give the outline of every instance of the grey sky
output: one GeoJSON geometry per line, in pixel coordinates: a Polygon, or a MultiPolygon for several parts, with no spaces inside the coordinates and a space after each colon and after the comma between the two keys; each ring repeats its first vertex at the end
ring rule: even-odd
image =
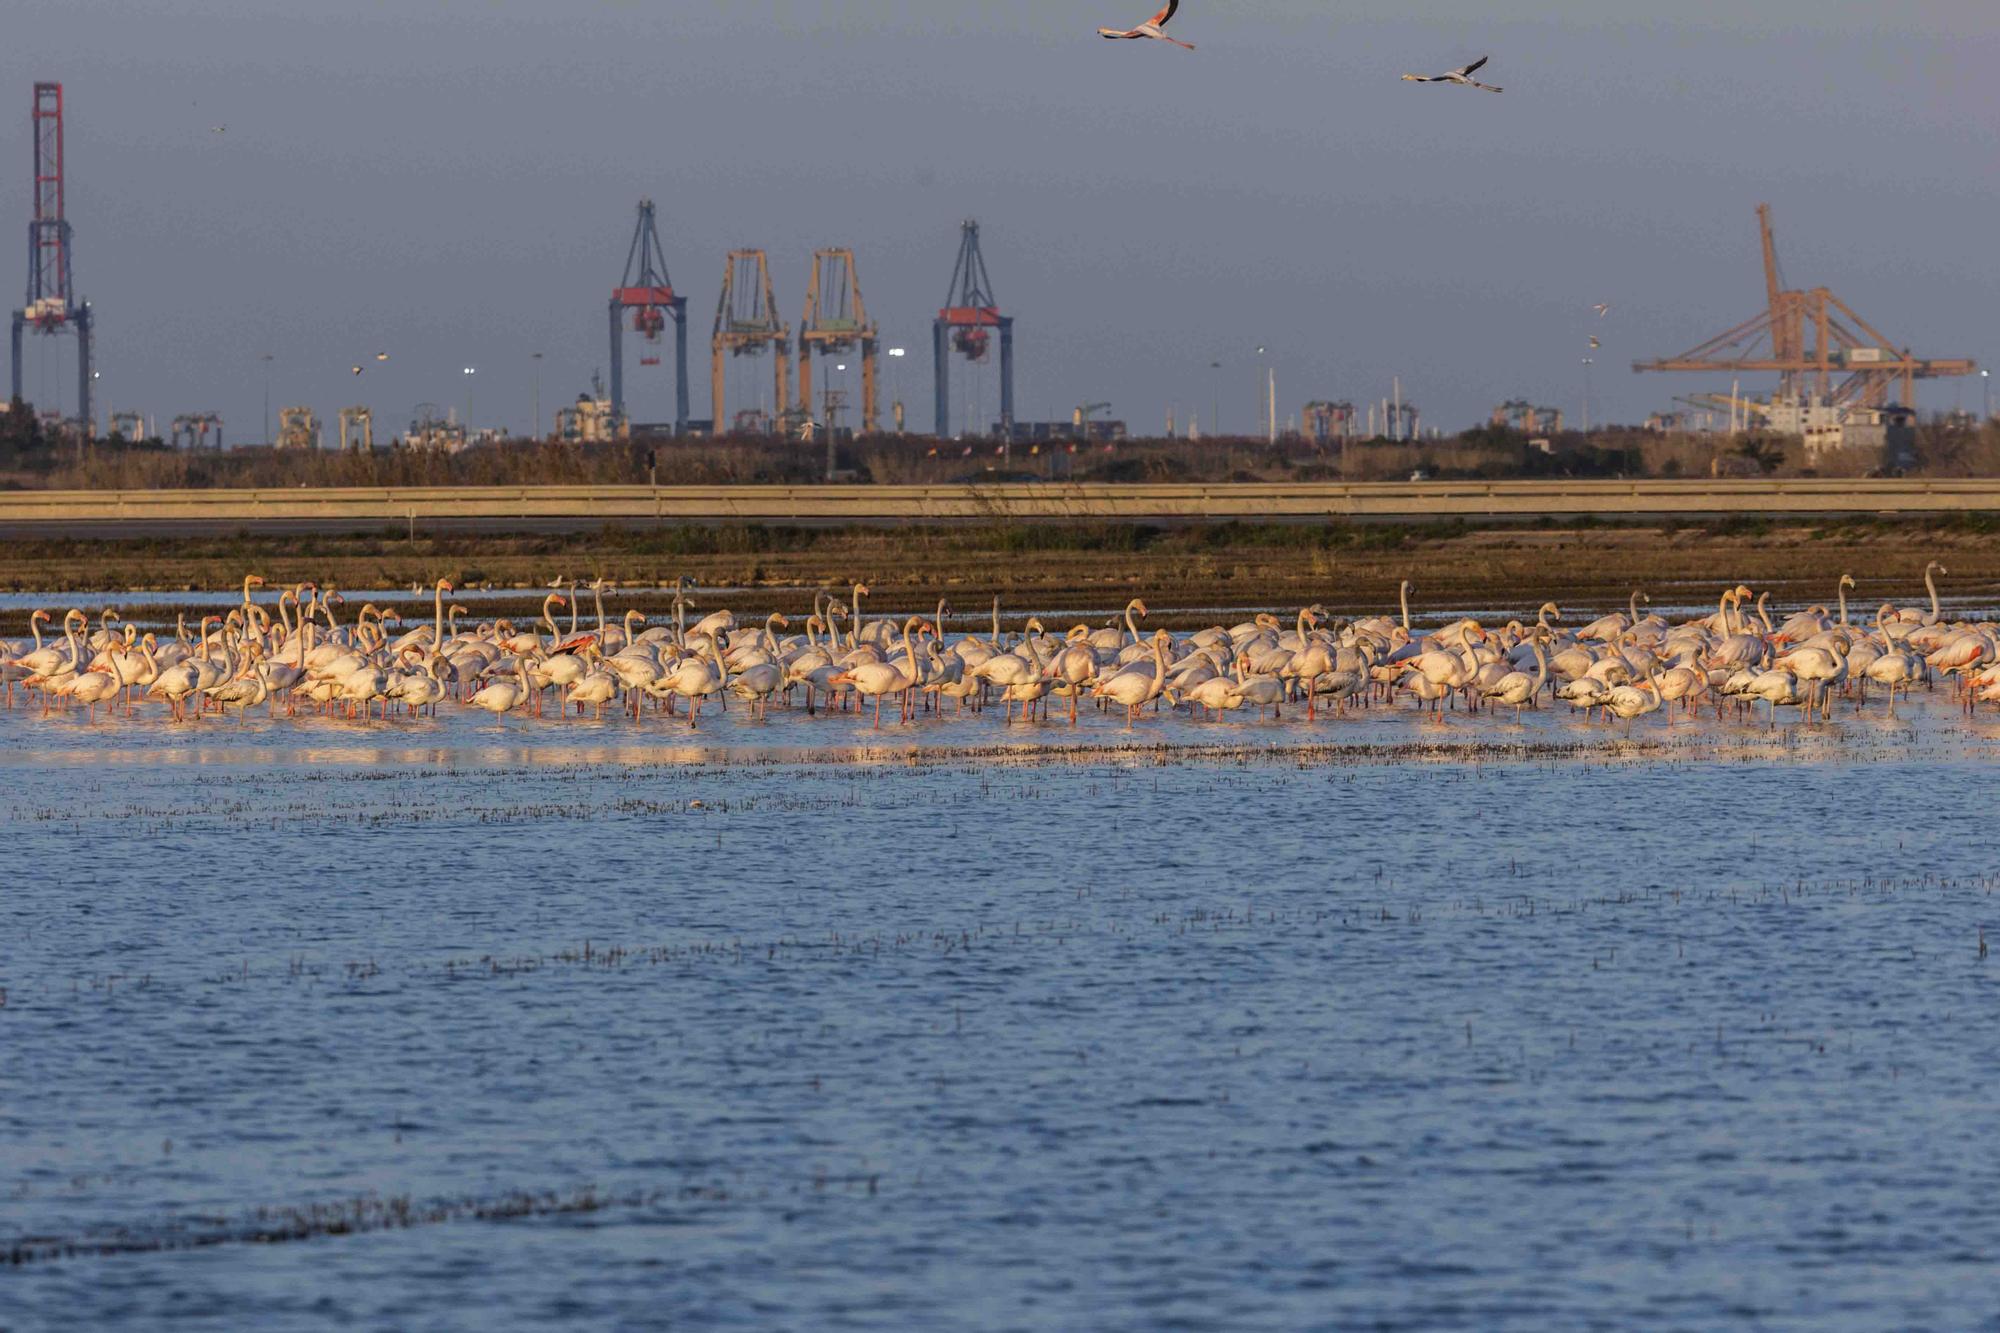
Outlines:
{"type": "MultiPolygon", "coordinates": [[[[1269,347],[1283,417],[1311,397],[1378,398],[1396,373],[1430,425],[1459,429],[1508,396],[1580,406],[1586,337],[1598,333],[1597,415],[1634,420],[1700,383],[1630,374],[1631,359],[1678,352],[1757,310],[1754,204],[1772,202],[1790,281],[1828,287],[1919,354],[1995,360],[2000,8],[1987,0],[1701,0],[1654,7],[1624,1],[1186,0],[1172,30],[1201,49],[1099,41],[1092,29],[1146,18],[1147,0],[1009,3],[431,0],[12,0],[0,42],[0,236],[26,231],[31,81],[65,82],[78,287],[99,314],[103,408],[223,411],[235,441],[261,434],[262,352],[274,354],[273,403],[368,404],[394,430],[423,399],[464,409],[464,365],[478,366],[476,419],[526,426],[531,351],[544,350],[544,418],[605,363],[604,302],[621,269],[638,196],[657,199],[672,279],[691,298],[695,416],[707,416],[706,341],[727,248],[760,244],[772,251],[782,312],[796,323],[812,246],[852,244],[870,312],[911,354],[899,371],[912,426],[930,426],[928,323],[944,296],[962,216],[979,217],[997,298],[1017,318],[1019,415],[1032,419],[1105,399],[1139,431],[1208,407],[1218,377],[1224,427],[1248,429],[1257,403],[1256,345],[1269,347]],[[1503,96],[1398,81],[1489,53],[1503,96]]],[[[638,418],[670,416],[672,371],[628,369],[638,418]]],[[[0,248],[0,289],[12,307],[25,280],[19,242],[0,248]]],[[[1977,380],[1928,386],[1924,406],[1978,405],[1977,380]]],[[[739,400],[768,381],[761,362],[737,380],[739,400]]]]}

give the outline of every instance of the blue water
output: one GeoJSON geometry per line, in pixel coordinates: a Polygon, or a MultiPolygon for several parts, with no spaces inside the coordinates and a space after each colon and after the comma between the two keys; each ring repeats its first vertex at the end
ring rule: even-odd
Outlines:
{"type": "Polygon", "coordinates": [[[2000,1229],[1992,1043],[2000,963],[1978,957],[1994,916],[1991,775],[2000,729],[1937,700],[1812,730],[1718,721],[1612,730],[1553,713],[1510,724],[1379,711],[1362,722],[1111,723],[1039,727],[945,720],[874,734],[850,718],[717,719],[695,735],[660,721],[206,722],[197,728],[0,714],[10,871],[0,903],[0,1244],[33,1260],[0,1270],[0,1328],[240,1329],[598,1327],[1106,1329],[1363,1327],[1516,1329],[1997,1327],[1992,1277],[2000,1229]],[[253,1245],[257,1211],[401,1196],[446,1215],[422,1225],[253,1245]],[[458,1206],[591,1188],[608,1207],[483,1221],[458,1206]]]}

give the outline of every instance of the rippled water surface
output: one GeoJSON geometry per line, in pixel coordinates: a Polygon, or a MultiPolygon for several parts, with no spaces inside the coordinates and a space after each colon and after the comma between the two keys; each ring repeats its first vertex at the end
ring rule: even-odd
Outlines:
{"type": "Polygon", "coordinates": [[[1979,946],[1992,912],[1995,722],[1961,717],[1940,691],[1893,720],[1875,711],[1811,729],[1716,719],[1611,729],[1552,712],[1511,722],[1377,709],[1359,719],[1001,725],[995,715],[873,730],[849,716],[565,721],[463,716],[364,725],[286,716],[189,725],[0,713],[11,871],[0,898],[0,1258],[0,1328],[463,1328],[660,1325],[765,1328],[1992,1328],[2000,1224],[1994,970],[1979,946]]]}

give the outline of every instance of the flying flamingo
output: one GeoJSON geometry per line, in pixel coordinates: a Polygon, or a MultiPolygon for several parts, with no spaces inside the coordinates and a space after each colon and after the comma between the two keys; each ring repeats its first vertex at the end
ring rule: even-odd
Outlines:
{"type": "Polygon", "coordinates": [[[1098,28],[1099,35],[1108,39],[1133,39],[1148,38],[1165,40],[1189,50],[1195,50],[1193,45],[1167,36],[1162,29],[1178,10],[1179,0],[1167,0],[1166,6],[1145,23],[1128,30],[1098,28]]]}
{"type": "Polygon", "coordinates": [[[1470,76],[1485,65],[1490,57],[1482,57],[1468,65],[1441,75],[1429,76],[1405,73],[1401,76],[1404,81],[1421,82],[1447,82],[1498,93],[1503,89],[1477,81],[1470,76]]]}

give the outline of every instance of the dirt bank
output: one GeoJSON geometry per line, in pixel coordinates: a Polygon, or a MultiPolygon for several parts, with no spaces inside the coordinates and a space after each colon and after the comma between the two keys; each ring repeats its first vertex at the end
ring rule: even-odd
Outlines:
{"type": "MultiPolygon", "coordinates": [[[[622,585],[614,604],[657,611],[664,600],[647,592],[689,575],[706,586],[756,589],[727,598],[731,605],[796,613],[809,608],[813,589],[867,582],[877,613],[930,607],[942,595],[963,611],[983,609],[995,593],[1011,608],[1110,609],[1139,594],[1159,607],[1287,607],[1317,601],[1340,613],[1393,606],[1400,580],[1416,583],[1418,604],[1530,610],[1544,598],[1579,607],[1617,603],[1636,586],[1663,603],[1707,601],[1727,582],[1771,590],[1777,602],[1830,601],[1838,574],[1855,574],[1857,607],[1919,596],[1926,560],[1941,559],[1949,569],[1947,590],[1979,598],[2000,586],[2000,548],[1983,521],[1921,525],[1866,521],[1807,525],[1511,527],[1249,526],[1161,529],[1124,526],[862,529],[719,528],[560,536],[400,538],[393,536],[184,538],[125,541],[13,541],[0,548],[0,589],[47,594],[58,609],[70,592],[119,590],[126,604],[145,603],[144,592],[213,591],[220,606],[249,571],[276,586],[307,580],[353,589],[408,589],[447,576],[463,587],[518,588],[523,596],[479,605],[480,614],[528,612],[554,577],[608,578],[622,585]]],[[[0,633],[22,633],[25,611],[0,614],[0,633]]]]}

